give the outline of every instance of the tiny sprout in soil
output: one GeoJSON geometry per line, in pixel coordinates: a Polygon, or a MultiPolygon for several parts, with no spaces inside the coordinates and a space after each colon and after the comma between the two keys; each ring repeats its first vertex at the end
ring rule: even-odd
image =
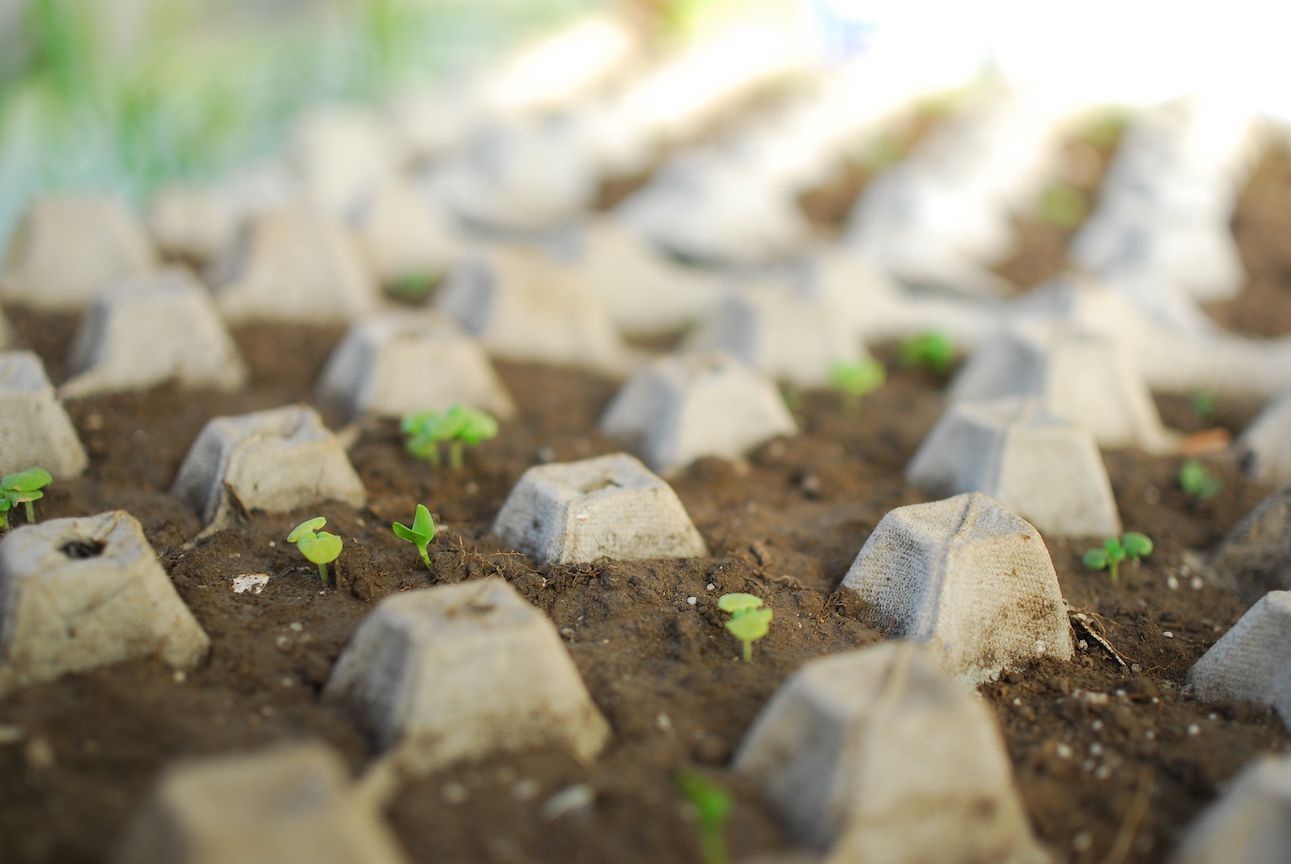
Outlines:
{"type": "Polygon", "coordinates": [[[1084,220],[1087,208],[1084,197],[1080,190],[1068,184],[1059,183],[1050,186],[1044,190],[1040,204],[1040,217],[1048,224],[1067,229],[1074,228],[1084,220]]]}
{"type": "Polygon", "coordinates": [[[1194,415],[1203,420],[1210,420],[1215,417],[1218,412],[1218,406],[1215,394],[1205,390],[1200,390],[1192,393],[1190,397],[1190,407],[1194,415]]]}
{"type": "Polygon", "coordinates": [[[1181,489],[1189,495],[1199,500],[1205,500],[1212,497],[1222,490],[1223,484],[1197,459],[1187,459],[1181,465],[1178,476],[1178,482],[1181,489]]]}
{"type": "Polygon", "coordinates": [[[885,369],[879,362],[871,360],[835,364],[830,370],[830,383],[840,394],[842,407],[845,412],[854,414],[859,408],[861,398],[881,386],[885,381],[885,369]]]}
{"type": "Polygon", "coordinates": [[[752,661],[752,643],[766,635],[773,617],[772,609],[764,607],[763,601],[758,597],[745,593],[731,593],[720,596],[718,603],[718,608],[732,616],[725,623],[726,629],[743,643],[743,658],[746,663],[752,661]]]}
{"type": "Polygon", "coordinates": [[[704,864],[724,864],[728,861],[724,833],[725,823],[733,806],[733,800],[725,790],[693,769],[684,769],[676,777],[677,784],[695,811],[699,826],[702,857],[704,864]]]}
{"type": "Polygon", "coordinates": [[[900,360],[903,366],[927,369],[938,374],[944,374],[950,371],[954,361],[955,347],[950,337],[940,332],[934,331],[912,337],[903,343],[900,350],[900,360]]]}
{"type": "Polygon", "coordinates": [[[24,505],[27,522],[31,524],[36,522],[34,502],[44,497],[42,489],[52,483],[52,476],[44,468],[34,467],[23,471],[4,475],[0,480],[0,529],[9,527],[10,514],[20,504],[24,505]]]}
{"type": "Polygon", "coordinates": [[[392,523],[392,531],[398,537],[414,544],[418,550],[422,560],[428,570],[433,569],[427,550],[429,544],[436,537],[436,526],[429,510],[423,504],[417,504],[411,528],[399,522],[392,523]]]}
{"type": "Polygon", "coordinates": [[[456,404],[445,412],[425,411],[414,413],[404,418],[401,425],[402,430],[407,437],[406,447],[417,458],[427,459],[436,469],[440,464],[439,446],[441,442],[450,442],[450,464],[453,470],[460,470],[463,464],[462,453],[463,444],[473,446],[498,435],[498,422],[488,413],[456,404]]]}
{"type": "Polygon", "coordinates": [[[1111,582],[1116,583],[1119,578],[1119,564],[1127,558],[1136,562],[1152,553],[1154,547],[1152,541],[1147,535],[1137,532],[1127,532],[1119,538],[1109,538],[1101,548],[1092,549],[1086,552],[1082,559],[1085,566],[1095,570],[1108,569],[1111,582]]]}
{"type": "Polygon", "coordinates": [[[325,586],[330,584],[327,565],[337,559],[342,550],[343,542],[340,537],[332,533],[319,530],[326,524],[326,517],[319,516],[308,520],[297,526],[286,538],[288,542],[294,543],[305,558],[318,566],[321,580],[325,586]]]}

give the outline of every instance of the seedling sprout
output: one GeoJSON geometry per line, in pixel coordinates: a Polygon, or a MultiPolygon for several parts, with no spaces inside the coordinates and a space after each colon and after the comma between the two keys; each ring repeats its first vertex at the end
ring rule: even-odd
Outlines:
{"type": "Polygon", "coordinates": [[[830,380],[833,387],[840,392],[842,409],[849,414],[855,414],[859,408],[861,397],[881,386],[885,381],[885,369],[879,362],[872,360],[834,364],[830,371],[830,380]]]}
{"type": "Polygon", "coordinates": [[[0,480],[0,528],[8,527],[9,514],[20,504],[24,505],[28,524],[37,522],[34,506],[34,502],[44,497],[42,489],[52,482],[52,476],[44,468],[34,467],[23,471],[4,475],[0,480]]]}
{"type": "Polygon", "coordinates": [[[1181,465],[1178,476],[1178,482],[1181,489],[1189,495],[1200,500],[1209,499],[1222,490],[1223,484],[1199,461],[1195,459],[1187,459],[1181,465]]]}
{"type": "Polygon", "coordinates": [[[718,601],[718,608],[732,616],[725,622],[726,629],[743,643],[743,659],[746,663],[752,661],[752,643],[766,635],[773,617],[772,609],[765,607],[761,598],[745,593],[729,593],[721,596],[718,601]]]}
{"type": "Polygon", "coordinates": [[[343,542],[340,537],[332,533],[319,530],[326,524],[326,517],[319,516],[308,520],[297,526],[287,537],[287,541],[295,544],[305,558],[318,566],[321,580],[325,586],[330,585],[328,564],[334,562],[342,551],[343,542]]]}
{"type": "Polygon", "coordinates": [[[1137,532],[1127,532],[1119,538],[1109,538],[1101,548],[1092,549],[1086,552],[1082,559],[1086,567],[1096,570],[1108,569],[1111,583],[1116,583],[1119,578],[1119,564],[1127,558],[1136,562],[1152,553],[1154,546],[1151,540],[1147,535],[1137,532]]]}
{"type": "Polygon", "coordinates": [[[685,769],[676,776],[677,784],[695,811],[700,831],[701,856],[704,864],[725,864],[728,860],[724,835],[725,823],[733,806],[733,801],[729,793],[693,769],[685,769]]]}
{"type": "Polygon", "coordinates": [[[1192,411],[1200,420],[1211,420],[1218,412],[1217,398],[1213,392],[1205,390],[1199,390],[1192,393],[1190,397],[1190,407],[1192,411]]]}
{"type": "Polygon", "coordinates": [[[404,418],[401,427],[407,438],[406,447],[415,457],[427,459],[435,469],[440,466],[439,444],[445,441],[449,442],[450,452],[450,466],[455,470],[461,470],[463,463],[463,445],[474,446],[485,440],[495,437],[498,431],[497,421],[485,412],[456,404],[445,412],[424,411],[411,414],[404,418]]]}
{"type": "Polygon", "coordinates": [[[953,364],[955,353],[955,347],[949,336],[939,331],[931,331],[908,339],[901,345],[900,358],[902,365],[909,367],[921,367],[943,375],[950,370],[953,364]]]}
{"type": "Polygon", "coordinates": [[[417,504],[411,528],[399,522],[392,523],[392,531],[398,537],[414,544],[418,550],[422,560],[428,570],[433,569],[427,550],[428,544],[436,537],[436,527],[432,516],[427,508],[421,504],[417,504]]]}

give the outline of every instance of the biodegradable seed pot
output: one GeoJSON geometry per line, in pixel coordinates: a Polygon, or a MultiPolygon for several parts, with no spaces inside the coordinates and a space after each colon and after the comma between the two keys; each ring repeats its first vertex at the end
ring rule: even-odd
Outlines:
{"type": "Polygon", "coordinates": [[[142,279],[121,282],[90,304],[68,354],[72,377],[59,389],[64,398],[145,389],[170,381],[186,388],[236,389],[246,381],[246,369],[207,291],[187,270],[173,268],[142,279]]]}
{"type": "Polygon", "coordinates": [[[599,422],[604,434],[627,445],[654,470],[665,473],[677,471],[705,455],[737,459],[771,438],[796,434],[797,428],[774,382],[729,355],[716,352],[662,358],[637,371],[618,393],[599,422]]]}
{"type": "Polygon", "coordinates": [[[318,107],[309,111],[295,124],[286,154],[289,167],[304,200],[311,209],[337,222],[349,219],[362,202],[395,177],[395,150],[373,112],[361,108],[336,105],[318,107]]]}
{"type": "Polygon", "coordinates": [[[347,323],[376,309],[379,297],[375,281],[353,242],[339,224],[300,207],[277,207],[254,215],[240,233],[238,238],[210,273],[218,309],[227,322],[255,320],[318,323],[347,323]]]}
{"type": "Polygon", "coordinates": [[[512,490],[494,522],[492,531],[505,543],[541,563],[591,562],[601,558],[620,560],[699,557],[707,554],[705,544],[672,488],[633,457],[619,453],[571,463],[536,466],[527,470],[512,490]]]}
{"type": "Polygon", "coordinates": [[[75,429],[47,377],[41,360],[31,351],[0,352],[0,474],[23,470],[34,465],[42,466],[56,477],[67,477],[81,474],[88,465],[88,458],[75,429]]]}
{"type": "Polygon", "coordinates": [[[435,308],[478,339],[488,352],[507,359],[587,368],[605,373],[623,373],[631,359],[615,328],[606,305],[588,279],[575,268],[532,246],[500,246],[464,259],[455,266],[435,300],[435,308]]]}
{"type": "Polygon", "coordinates": [[[156,268],[156,257],[143,228],[136,218],[113,199],[88,195],[54,194],[38,197],[30,204],[12,234],[0,271],[0,299],[32,307],[65,310],[80,309],[114,282],[148,274],[156,268]]]}
{"type": "Polygon", "coordinates": [[[1248,474],[1264,482],[1281,486],[1291,483],[1291,391],[1286,391],[1269,403],[1255,419],[1242,433],[1235,446],[1236,454],[1248,474]]]}
{"type": "Polygon", "coordinates": [[[238,222],[235,210],[224,189],[213,184],[173,183],[160,187],[149,202],[146,219],[149,231],[159,251],[166,257],[185,261],[204,267],[214,262],[236,239],[238,222]]]}
{"type": "Polygon", "coordinates": [[[869,355],[848,324],[845,316],[826,298],[806,298],[781,285],[754,285],[730,290],[701,326],[686,341],[686,349],[698,352],[720,351],[730,354],[770,377],[804,387],[823,387],[828,385],[831,368],[841,363],[854,363],[868,359],[869,355]]]}
{"type": "Polygon", "coordinates": [[[1037,399],[1001,399],[980,402],[966,401],[950,404],[907,468],[906,475],[910,484],[933,495],[944,496],[980,491],[1032,523],[1046,535],[1081,537],[1119,535],[1121,524],[1110,483],[1096,443],[1088,431],[1050,415],[1037,399]]]}
{"type": "Polygon", "coordinates": [[[1040,400],[1050,413],[1090,431],[1100,446],[1134,446],[1154,453],[1168,452],[1176,446],[1176,437],[1164,428],[1148,388],[1129,357],[1110,339],[1082,329],[1033,322],[1005,327],[998,335],[975,350],[952,383],[952,400],[985,400],[1006,397],[1028,397],[1040,400]]]}
{"type": "Polygon", "coordinates": [[[740,747],[733,767],[752,780],[776,809],[797,842],[824,852],[830,862],[963,862],[996,861],[1040,864],[1051,860],[1035,841],[1014,785],[1009,760],[991,712],[958,682],[946,676],[926,650],[910,643],[892,642],[810,661],[789,678],[759,715],[740,747]]]}
{"type": "Polygon", "coordinates": [[[444,411],[459,404],[508,418],[514,414],[515,406],[480,345],[450,320],[432,312],[394,312],[380,315],[353,325],[324,368],[317,387],[320,400],[339,407],[350,416],[365,414],[398,418],[422,410],[444,411]]]}
{"type": "Polygon", "coordinates": [[[365,501],[365,491],[340,442],[326,427],[316,411],[305,406],[290,406],[233,417],[217,417],[208,423],[191,446],[175,480],[171,492],[188,503],[209,526],[224,526],[237,516],[259,510],[274,513],[295,510],[334,499],[358,507],[365,501]]]}
{"type": "Polygon", "coordinates": [[[1268,592],[1291,589],[1291,487],[1284,487],[1266,498],[1229,531],[1206,562],[1206,569],[1213,582],[1239,594],[1246,602],[1254,604],[1268,592]]]}
{"type": "Polygon", "coordinates": [[[1073,653],[1070,624],[1049,553],[1037,529],[984,494],[970,493],[931,503],[900,507],[888,513],[871,534],[842,581],[841,589],[855,593],[865,602],[867,615],[890,636],[926,644],[945,669],[976,684],[997,677],[1002,670],[1042,656],[1068,661],[1073,653]]]}
{"type": "Polygon", "coordinates": [[[434,282],[442,277],[462,250],[464,243],[445,212],[420,196],[410,183],[404,180],[390,180],[363,196],[348,219],[356,244],[378,284],[388,289],[416,281],[434,282]]]}
{"type": "Polygon", "coordinates": [[[1216,642],[1188,672],[1188,684],[1198,698],[1207,702],[1254,701],[1274,707],[1286,726],[1291,730],[1291,667],[1288,663],[1291,643],[1291,591],[1271,591],[1254,604],[1231,629],[1216,642]]]}
{"type": "Polygon", "coordinates": [[[1291,848],[1291,831],[1286,818],[1287,809],[1291,806],[1291,757],[1267,755],[1256,758],[1234,779],[1228,790],[1189,827],[1178,847],[1170,858],[1170,864],[1266,864],[1284,859],[1291,848]]]}
{"type": "Polygon", "coordinates": [[[609,726],[595,707],[552,622],[498,578],[408,592],[387,598],[363,621],[333,669],[325,696],[346,705],[382,749],[397,748],[397,763],[418,774],[438,770],[454,762],[537,748],[555,748],[586,762],[596,757],[610,736],[609,726]]]}
{"type": "Polygon", "coordinates": [[[136,519],[121,510],[90,517],[51,520],[10,530],[0,542],[0,648],[0,693],[126,660],[155,657],[174,669],[193,669],[206,655],[210,644],[207,636],[177,594],[136,519]]]}
{"type": "Polygon", "coordinates": [[[296,864],[401,864],[408,860],[375,808],[351,789],[345,764],[331,749],[318,742],[284,745],[233,755],[184,760],[165,770],[111,859],[118,864],[296,864]]]}

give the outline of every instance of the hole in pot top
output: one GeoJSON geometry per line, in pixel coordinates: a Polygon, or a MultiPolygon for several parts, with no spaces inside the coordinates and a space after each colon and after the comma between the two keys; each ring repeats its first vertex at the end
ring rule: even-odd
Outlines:
{"type": "Polygon", "coordinates": [[[101,541],[91,540],[72,540],[60,547],[60,551],[69,558],[78,560],[96,557],[102,554],[106,544],[101,541]]]}

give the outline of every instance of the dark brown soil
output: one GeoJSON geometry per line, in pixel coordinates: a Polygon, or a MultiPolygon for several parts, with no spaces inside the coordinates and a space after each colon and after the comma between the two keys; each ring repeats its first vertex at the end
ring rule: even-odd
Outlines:
{"type": "MultiPolygon", "coordinates": [[[[406,455],[392,423],[365,428],[350,454],[372,500],[361,510],[333,504],[291,514],[262,515],[190,546],[200,524],[167,490],[189,445],[208,418],[310,399],[312,383],[340,330],[246,326],[235,333],[254,375],[240,394],[181,393],[173,389],[70,402],[70,412],[93,458],[85,478],[56,484],[38,507],[42,519],[126,508],[140,519],[181,595],[213,639],[210,661],[185,677],[148,662],[126,663],[21,691],[0,704],[0,862],[101,861],[163,766],[181,757],[223,753],[306,737],[326,739],[358,773],[374,753],[346,715],[318,698],[331,665],[362,617],[392,592],[498,575],[553,618],[614,736],[605,754],[589,769],[553,753],[535,753],[446,770],[400,791],[387,815],[412,859],[461,862],[698,862],[696,830],[672,782],[679,768],[698,764],[738,797],[729,833],[735,856],[786,847],[786,838],[763,802],[724,767],[757,714],[785,678],[811,658],[871,643],[881,636],[855,621],[855,605],[832,592],[881,516],[895,506],[924,500],[903,483],[903,467],[943,408],[944,378],[898,368],[851,420],[830,394],[805,393],[797,411],[803,434],[763,446],[745,464],[703,459],[673,481],[712,553],[700,560],[541,567],[501,547],[489,533],[490,521],[521,472],[540,461],[580,458],[614,449],[592,430],[616,384],[578,372],[509,364],[500,367],[522,417],[469,455],[463,473],[434,472],[406,455]],[[715,597],[730,591],[754,591],[775,609],[775,623],[747,666],[721,625],[715,597]],[[320,512],[346,543],[332,591],[283,539],[292,525],[320,512]],[[443,527],[433,547],[433,574],[387,529],[392,519],[408,520],[417,502],[428,503],[443,527]],[[546,821],[541,805],[564,788],[584,782],[596,792],[590,811],[546,821]],[[232,578],[250,572],[272,576],[262,595],[232,593],[232,578]]],[[[1088,542],[1048,541],[1064,594],[1073,608],[1087,614],[1124,663],[1083,632],[1076,659],[1017,670],[981,689],[1000,720],[1022,795],[1038,834],[1062,861],[1159,861],[1228,778],[1258,754],[1285,749],[1286,732],[1269,709],[1198,704],[1180,690],[1188,667],[1245,611],[1238,599],[1187,572],[1184,553],[1213,544],[1268,492],[1219,456],[1207,458],[1226,485],[1205,504],[1190,500],[1174,485],[1180,459],[1109,450],[1104,455],[1126,526],[1152,535],[1158,551],[1115,584],[1079,564],[1088,542]]],[[[73,319],[5,310],[59,378],[73,319]]],[[[1267,222],[1276,207],[1255,208],[1248,193],[1237,222],[1247,254],[1274,256],[1267,222]]],[[[1203,428],[1184,399],[1161,399],[1163,414],[1178,428],[1203,428]]],[[[1225,402],[1216,422],[1236,434],[1258,406],[1225,402]]],[[[1278,187],[1286,203],[1291,172],[1283,169],[1278,187]]]]}

